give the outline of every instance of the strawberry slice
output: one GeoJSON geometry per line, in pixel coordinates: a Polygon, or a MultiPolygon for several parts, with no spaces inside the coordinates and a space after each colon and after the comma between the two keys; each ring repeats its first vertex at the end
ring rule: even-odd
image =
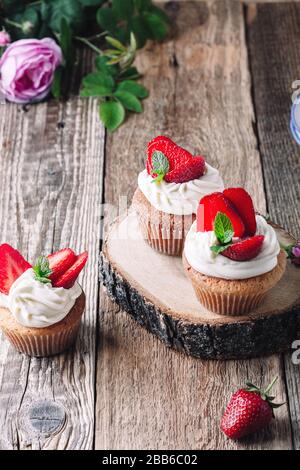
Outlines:
{"type": "Polygon", "coordinates": [[[245,233],[250,236],[253,236],[256,232],[256,219],[255,212],[251,196],[249,194],[245,189],[241,188],[228,188],[223,191],[224,196],[232,203],[241,217],[244,223],[245,227],[245,233]]]}
{"type": "Polygon", "coordinates": [[[219,192],[215,192],[201,199],[199,205],[197,215],[197,231],[212,231],[215,218],[218,212],[220,212],[228,216],[232,223],[235,237],[241,237],[244,235],[245,229],[244,223],[232,204],[223,194],[219,192]],[[201,207],[202,203],[204,206],[204,211],[201,207]],[[202,220],[204,215],[204,221],[202,220]]]}
{"type": "Polygon", "coordinates": [[[216,192],[209,195],[204,196],[200,201],[198,207],[196,220],[197,218],[197,232],[202,232],[209,231],[213,230],[213,223],[214,219],[212,219],[210,208],[210,203],[211,199],[217,197],[217,195],[222,195],[222,193],[220,192],[216,192]]]}
{"type": "Polygon", "coordinates": [[[238,242],[231,245],[225,250],[220,254],[235,261],[246,261],[250,260],[254,258],[258,255],[261,250],[264,240],[264,235],[258,235],[243,240],[238,242]]]}
{"type": "Polygon", "coordinates": [[[23,257],[18,251],[7,244],[2,244],[0,247],[0,291],[4,294],[8,295],[11,286],[14,282],[19,277],[28,269],[32,267],[23,257]]]}
{"type": "Polygon", "coordinates": [[[182,183],[194,179],[196,179],[203,175],[205,171],[205,159],[201,156],[194,156],[189,152],[175,143],[170,138],[163,136],[158,136],[148,143],[147,156],[147,161],[146,166],[148,174],[155,178],[157,173],[153,173],[152,166],[152,157],[154,152],[162,152],[168,161],[169,167],[168,171],[165,175],[164,179],[168,182],[182,183]]]}
{"type": "Polygon", "coordinates": [[[63,273],[53,284],[54,287],[62,287],[66,289],[67,289],[71,288],[74,284],[78,276],[85,265],[88,258],[88,252],[86,251],[77,256],[76,261],[70,266],[68,270],[63,273]]]}
{"type": "Polygon", "coordinates": [[[77,258],[73,250],[69,248],[65,248],[58,251],[52,254],[48,255],[49,264],[50,270],[51,268],[52,273],[49,277],[52,283],[53,284],[63,273],[67,271],[76,260],[77,258]]]}
{"type": "Polygon", "coordinates": [[[197,179],[203,175],[205,171],[205,159],[201,156],[194,156],[191,160],[177,168],[173,169],[174,170],[168,172],[165,177],[165,181],[170,182],[178,183],[182,183],[193,180],[193,179],[197,179]]]}

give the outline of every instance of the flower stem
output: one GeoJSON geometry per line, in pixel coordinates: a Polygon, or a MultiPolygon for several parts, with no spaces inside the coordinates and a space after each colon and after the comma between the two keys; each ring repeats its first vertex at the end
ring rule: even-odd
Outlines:
{"type": "Polygon", "coordinates": [[[88,39],[83,37],[75,36],[75,39],[80,42],[81,42],[89,47],[100,55],[102,55],[102,51],[88,40],[88,39]]]}
{"type": "Polygon", "coordinates": [[[21,24],[7,18],[4,19],[5,23],[6,23],[16,28],[21,29],[23,30],[23,26],[21,24]]]}

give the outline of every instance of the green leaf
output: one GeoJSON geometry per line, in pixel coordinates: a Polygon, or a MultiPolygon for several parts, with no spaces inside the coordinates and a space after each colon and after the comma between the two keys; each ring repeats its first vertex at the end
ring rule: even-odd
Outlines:
{"type": "Polygon", "coordinates": [[[98,23],[102,28],[104,31],[106,30],[112,33],[115,33],[118,28],[117,23],[118,23],[118,19],[116,15],[112,9],[110,8],[100,8],[97,12],[96,18],[98,23]]]}
{"type": "Polygon", "coordinates": [[[35,279],[40,282],[43,283],[51,283],[51,281],[49,277],[52,273],[52,272],[49,266],[49,262],[48,258],[44,256],[40,256],[37,261],[34,267],[33,266],[33,270],[35,274],[35,279]]]}
{"type": "Polygon", "coordinates": [[[110,36],[106,36],[105,39],[108,43],[118,50],[122,52],[125,52],[127,50],[126,46],[125,46],[118,40],[110,36]]]}
{"type": "Polygon", "coordinates": [[[148,39],[152,37],[152,35],[147,26],[147,24],[145,20],[142,16],[135,16],[130,20],[129,25],[130,28],[133,32],[136,38],[138,46],[138,48],[143,48],[146,43],[148,39]]]}
{"type": "Polygon", "coordinates": [[[122,103],[125,108],[129,110],[137,113],[141,113],[143,109],[141,103],[137,97],[129,92],[125,91],[117,90],[114,94],[115,97],[122,103]]]}
{"type": "Polygon", "coordinates": [[[161,8],[155,5],[151,5],[150,9],[149,10],[150,12],[156,14],[159,18],[160,16],[161,20],[165,22],[168,26],[170,22],[170,19],[166,12],[161,8]]]}
{"type": "Polygon", "coordinates": [[[114,79],[115,78],[119,75],[118,67],[109,65],[108,62],[109,61],[108,57],[101,55],[103,56],[97,56],[95,60],[95,64],[98,71],[102,72],[107,75],[111,75],[114,79]]]}
{"type": "Polygon", "coordinates": [[[230,246],[231,246],[231,243],[227,243],[229,244],[221,245],[214,245],[210,247],[210,250],[214,252],[215,254],[219,254],[224,251],[230,246]]]}
{"type": "Polygon", "coordinates": [[[112,93],[115,85],[115,82],[112,76],[104,72],[94,72],[96,73],[91,73],[84,77],[82,82],[84,87],[87,88],[92,88],[96,86],[100,86],[107,89],[111,93],[112,93]]]}
{"type": "Polygon", "coordinates": [[[60,28],[59,42],[62,50],[66,65],[71,66],[73,62],[74,58],[74,53],[72,41],[72,32],[69,24],[65,18],[62,18],[60,28]]]}
{"type": "Polygon", "coordinates": [[[151,35],[151,38],[158,40],[163,40],[166,36],[168,31],[168,27],[165,21],[156,13],[144,13],[144,15],[143,16],[148,29],[151,35]]]}
{"type": "Polygon", "coordinates": [[[125,118],[125,110],[123,106],[120,102],[110,101],[107,101],[100,103],[99,110],[100,118],[104,124],[107,129],[111,132],[115,131],[123,122],[125,118]]]}
{"type": "Polygon", "coordinates": [[[152,3],[151,0],[134,0],[135,7],[141,12],[147,10],[151,7],[152,3]]]}
{"type": "Polygon", "coordinates": [[[112,95],[111,90],[100,85],[95,85],[88,87],[84,87],[80,92],[80,96],[83,97],[107,97],[112,95]]]}
{"type": "Polygon", "coordinates": [[[79,0],[79,1],[82,5],[86,7],[91,6],[97,6],[102,4],[107,0],[79,0]]]}
{"type": "Polygon", "coordinates": [[[54,77],[51,88],[51,92],[54,98],[56,99],[60,99],[61,97],[61,89],[62,75],[63,69],[62,67],[58,67],[55,72],[54,77]]]}
{"type": "Polygon", "coordinates": [[[230,220],[225,213],[218,212],[214,220],[214,232],[217,238],[221,244],[226,244],[230,242],[231,242],[234,232],[232,224],[230,220]]]}
{"type": "Polygon", "coordinates": [[[141,75],[138,71],[136,67],[130,67],[121,72],[119,77],[122,79],[131,79],[131,80],[140,78],[141,76],[141,75]]]}
{"type": "Polygon", "coordinates": [[[133,0],[112,0],[112,8],[115,13],[119,19],[126,20],[131,19],[129,18],[133,15],[134,9],[133,0]]]}
{"type": "Polygon", "coordinates": [[[169,169],[169,161],[167,157],[165,156],[163,152],[159,151],[155,151],[152,155],[152,173],[153,175],[157,175],[153,182],[159,183],[163,180],[164,176],[168,173],[169,169]]]}
{"type": "Polygon", "coordinates": [[[148,90],[142,85],[132,80],[123,80],[118,86],[117,91],[126,91],[134,95],[138,98],[143,99],[148,98],[149,94],[148,90]]]}
{"type": "Polygon", "coordinates": [[[63,17],[69,25],[74,29],[76,29],[82,24],[83,20],[83,11],[82,6],[78,0],[43,0],[41,4],[41,13],[43,18],[48,24],[55,32],[60,32],[60,29],[62,22],[63,17]]]}

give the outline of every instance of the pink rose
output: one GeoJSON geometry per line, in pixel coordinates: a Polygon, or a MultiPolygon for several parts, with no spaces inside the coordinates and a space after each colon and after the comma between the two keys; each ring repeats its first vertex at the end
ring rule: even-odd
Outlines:
{"type": "Polygon", "coordinates": [[[40,101],[49,93],[53,79],[55,70],[62,62],[62,52],[60,48],[54,40],[50,38],[45,38],[41,40],[35,39],[24,39],[14,42],[7,47],[0,60],[0,90],[4,95],[7,100],[18,103],[26,103],[40,101]]]}
{"type": "Polygon", "coordinates": [[[9,45],[11,41],[10,35],[4,30],[0,31],[0,47],[3,47],[9,45]]]}

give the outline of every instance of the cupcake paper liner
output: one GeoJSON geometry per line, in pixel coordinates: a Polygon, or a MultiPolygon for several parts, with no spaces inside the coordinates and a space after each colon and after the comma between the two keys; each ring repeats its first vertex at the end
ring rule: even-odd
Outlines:
{"type": "Polygon", "coordinates": [[[229,280],[211,277],[202,274],[192,268],[183,253],[183,264],[186,273],[192,283],[195,293],[199,301],[206,309],[219,315],[236,316],[244,315],[255,309],[263,300],[268,291],[274,287],[279,281],[284,273],[286,265],[286,255],[282,250],[278,256],[278,262],[276,267],[271,271],[261,275],[247,279],[239,280],[229,280]]]}
{"type": "Polygon", "coordinates": [[[69,348],[74,342],[77,336],[85,306],[85,297],[83,293],[77,299],[73,307],[65,318],[59,322],[44,328],[31,328],[23,326],[16,321],[8,309],[1,309],[0,316],[0,326],[3,333],[14,347],[20,352],[29,356],[38,357],[49,356],[57,354],[69,348]]]}

